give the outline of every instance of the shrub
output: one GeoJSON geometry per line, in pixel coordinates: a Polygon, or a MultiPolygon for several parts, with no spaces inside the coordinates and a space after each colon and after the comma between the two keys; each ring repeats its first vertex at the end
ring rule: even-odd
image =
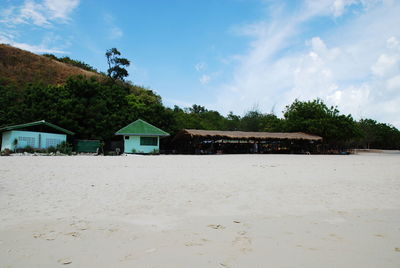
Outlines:
{"type": "Polygon", "coordinates": [[[18,146],[18,139],[14,139],[12,143],[12,145],[14,149],[15,152],[18,146]]]}
{"type": "Polygon", "coordinates": [[[27,145],[27,146],[22,149],[24,153],[25,152],[30,153],[34,153],[35,150],[34,149],[32,146],[27,145]]]}
{"type": "Polygon", "coordinates": [[[56,151],[58,151],[63,154],[71,155],[72,153],[72,146],[68,143],[64,141],[63,142],[57,145],[56,147],[56,151]]]}
{"type": "Polygon", "coordinates": [[[159,150],[158,149],[154,149],[149,153],[153,155],[158,155],[159,154],[159,150]]]}
{"type": "Polygon", "coordinates": [[[53,146],[51,146],[47,148],[46,151],[48,153],[56,153],[57,152],[57,148],[53,146]]]}
{"type": "Polygon", "coordinates": [[[2,151],[0,153],[1,156],[10,156],[12,152],[10,149],[7,148],[2,151]]]}

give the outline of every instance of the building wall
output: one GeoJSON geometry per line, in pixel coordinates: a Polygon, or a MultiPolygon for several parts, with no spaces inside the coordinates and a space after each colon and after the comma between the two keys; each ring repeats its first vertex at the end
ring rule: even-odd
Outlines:
{"type": "Polygon", "coordinates": [[[127,153],[133,153],[133,149],[135,149],[135,153],[151,153],[155,151],[153,150],[159,150],[159,137],[155,136],[153,137],[157,138],[157,146],[153,146],[145,145],[147,146],[140,145],[140,136],[124,136],[124,152],[127,153]],[[126,138],[128,137],[129,139],[126,138]]]}
{"type": "Polygon", "coordinates": [[[7,148],[10,149],[12,149],[12,140],[10,138],[11,135],[11,131],[7,131],[2,133],[2,137],[1,150],[3,150],[7,148]]]}
{"type": "Polygon", "coordinates": [[[1,151],[7,148],[14,151],[13,142],[17,138],[18,142],[17,148],[25,148],[26,146],[30,146],[36,149],[45,149],[51,146],[55,146],[54,147],[63,142],[66,141],[66,134],[57,134],[41,132],[19,131],[10,131],[6,132],[3,132],[2,138],[2,142],[1,151]]]}

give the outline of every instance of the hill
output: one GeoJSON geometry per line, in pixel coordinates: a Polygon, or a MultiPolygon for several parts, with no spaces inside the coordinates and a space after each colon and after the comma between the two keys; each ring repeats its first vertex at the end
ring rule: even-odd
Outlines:
{"type": "Polygon", "coordinates": [[[44,56],[35,54],[27,51],[4,44],[0,44],[0,78],[7,78],[9,81],[13,82],[18,86],[22,86],[28,83],[34,83],[40,81],[46,84],[64,84],[68,77],[75,75],[83,75],[87,77],[95,76],[99,77],[103,76],[98,73],[88,71],[44,56]]]}

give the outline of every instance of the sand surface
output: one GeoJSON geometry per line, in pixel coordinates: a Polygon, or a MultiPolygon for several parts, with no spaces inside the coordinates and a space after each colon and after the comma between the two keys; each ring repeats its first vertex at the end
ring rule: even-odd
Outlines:
{"type": "Polygon", "coordinates": [[[400,267],[400,153],[379,153],[344,156],[287,155],[145,156],[96,157],[92,156],[57,157],[24,156],[0,157],[0,267],[364,267],[400,267]]]}

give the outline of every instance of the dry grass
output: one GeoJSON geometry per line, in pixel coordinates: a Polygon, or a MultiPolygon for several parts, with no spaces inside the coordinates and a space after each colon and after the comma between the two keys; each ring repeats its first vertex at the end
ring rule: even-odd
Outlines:
{"type": "Polygon", "coordinates": [[[291,133],[285,133],[263,132],[255,132],[233,131],[226,131],[204,130],[189,129],[185,129],[178,133],[177,137],[187,137],[194,138],[192,137],[214,138],[218,138],[225,139],[223,138],[232,139],[278,139],[301,140],[312,140],[316,141],[323,140],[320,136],[303,133],[299,132],[291,133]]]}
{"type": "Polygon", "coordinates": [[[53,60],[43,56],[39,55],[4,44],[0,44],[0,78],[6,78],[20,86],[30,83],[41,81],[45,84],[64,84],[68,77],[75,75],[94,76],[101,77],[101,75],[97,73],[87,71],[77,67],[53,60]]]}

